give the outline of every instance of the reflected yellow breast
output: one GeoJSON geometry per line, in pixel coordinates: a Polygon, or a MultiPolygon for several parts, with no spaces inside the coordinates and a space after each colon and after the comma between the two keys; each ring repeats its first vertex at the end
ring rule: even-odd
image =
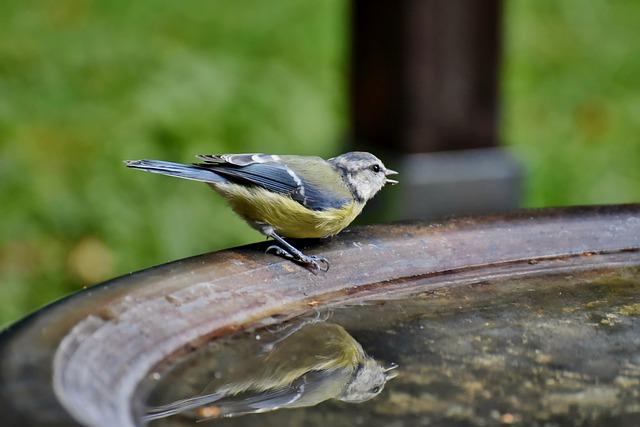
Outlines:
{"type": "Polygon", "coordinates": [[[270,224],[281,236],[296,238],[320,238],[327,237],[337,234],[351,223],[361,212],[364,205],[353,202],[347,204],[342,208],[319,211],[308,209],[289,197],[274,193],[258,187],[246,187],[234,184],[219,184],[211,187],[228,200],[235,212],[250,222],[260,222],[270,224]]]}

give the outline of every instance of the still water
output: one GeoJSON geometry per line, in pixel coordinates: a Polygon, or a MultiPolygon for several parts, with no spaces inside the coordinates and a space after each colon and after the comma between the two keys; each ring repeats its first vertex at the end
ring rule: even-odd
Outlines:
{"type": "Polygon", "coordinates": [[[487,282],[380,301],[371,301],[323,310],[288,322],[217,339],[178,358],[171,366],[159,366],[143,385],[148,400],[139,404],[139,414],[146,413],[151,426],[184,426],[204,423],[219,426],[442,426],[490,426],[495,425],[570,426],[593,425],[636,426],[640,417],[640,270],[630,269],[624,271],[583,273],[579,276],[561,276],[487,282]]]}

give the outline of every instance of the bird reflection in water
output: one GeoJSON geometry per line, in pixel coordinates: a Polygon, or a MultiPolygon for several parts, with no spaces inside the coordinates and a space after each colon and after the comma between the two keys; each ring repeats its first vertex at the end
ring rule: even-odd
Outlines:
{"type": "Polygon", "coordinates": [[[265,353],[256,355],[254,363],[246,363],[247,368],[230,376],[225,384],[219,386],[212,392],[154,407],[148,409],[144,420],[148,421],[186,412],[195,418],[206,419],[266,412],[284,408],[296,408],[313,406],[330,399],[335,399],[347,402],[364,402],[378,395],[388,381],[396,376],[395,365],[386,366],[366,354],[361,345],[342,327],[336,324],[323,322],[304,325],[276,343],[265,353]]]}

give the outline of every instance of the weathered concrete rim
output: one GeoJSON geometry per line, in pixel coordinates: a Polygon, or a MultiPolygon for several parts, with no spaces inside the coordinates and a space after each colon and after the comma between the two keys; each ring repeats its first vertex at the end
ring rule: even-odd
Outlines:
{"type": "Polygon", "coordinates": [[[322,306],[360,299],[390,297],[398,293],[419,292],[443,286],[454,286],[506,275],[534,275],[562,271],[578,271],[640,264],[640,205],[524,211],[504,216],[459,219],[439,224],[405,224],[356,228],[309,251],[316,254],[320,251],[332,261],[332,268],[326,275],[314,276],[299,267],[263,254],[264,243],[198,256],[157,267],[117,279],[79,293],[46,308],[5,331],[0,338],[0,406],[8,416],[26,426],[41,423],[43,414],[54,420],[54,425],[135,425],[131,404],[138,384],[159,362],[189,346],[257,324],[266,324],[322,306]],[[47,414],[35,412],[35,401],[38,408],[49,405],[47,414]],[[31,381],[24,381],[25,372],[30,372],[31,381]]]}

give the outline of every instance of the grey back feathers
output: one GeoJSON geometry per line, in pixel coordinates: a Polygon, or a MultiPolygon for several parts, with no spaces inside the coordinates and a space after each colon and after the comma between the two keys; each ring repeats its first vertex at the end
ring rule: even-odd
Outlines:
{"type": "Polygon", "coordinates": [[[206,164],[228,164],[238,166],[245,166],[257,163],[277,163],[281,161],[281,157],[277,155],[270,155],[259,153],[249,153],[247,154],[233,154],[211,155],[197,155],[196,157],[203,161],[206,164]]]}

